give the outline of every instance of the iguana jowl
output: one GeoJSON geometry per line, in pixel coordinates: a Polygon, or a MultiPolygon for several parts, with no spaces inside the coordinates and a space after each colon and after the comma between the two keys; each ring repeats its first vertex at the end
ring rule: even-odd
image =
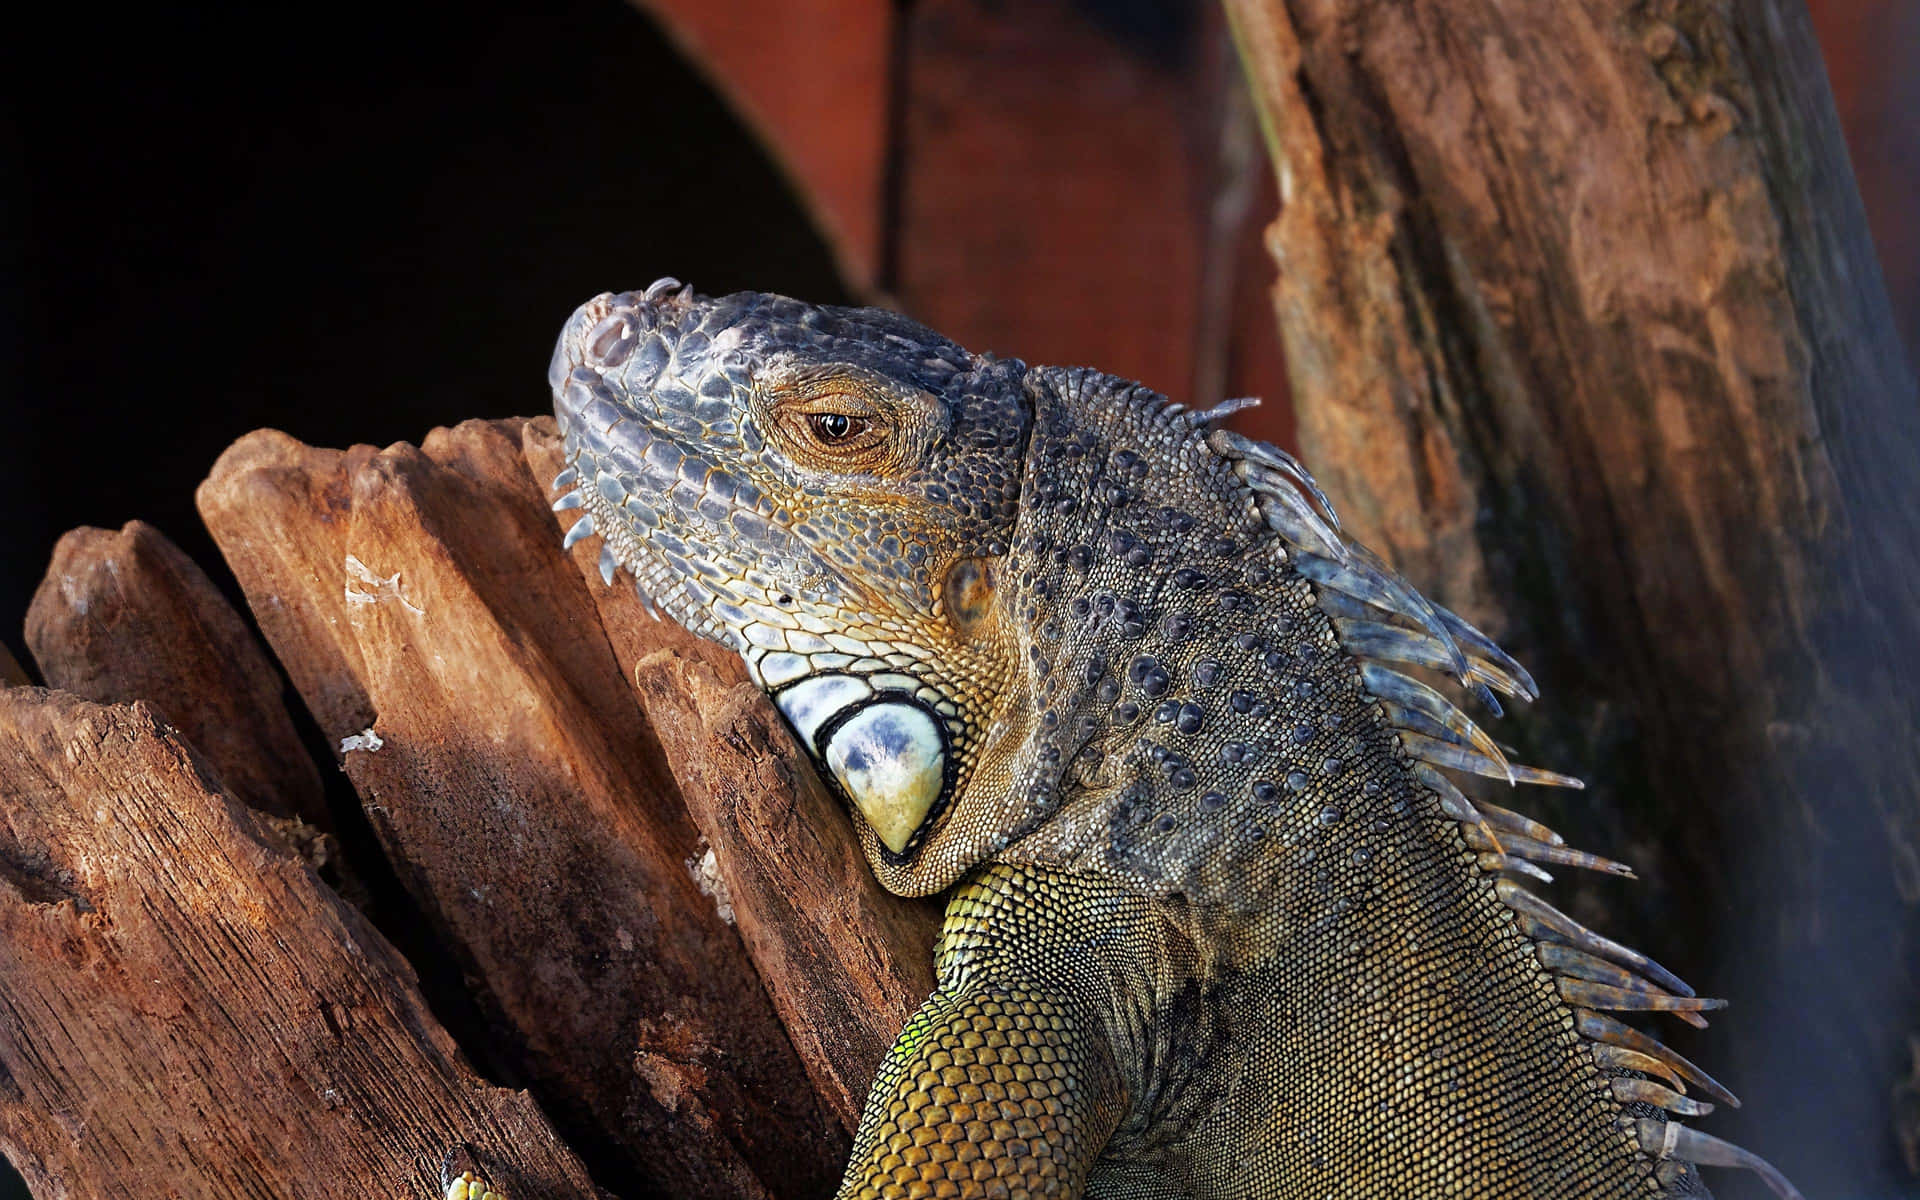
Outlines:
{"type": "Polygon", "coordinates": [[[1621,871],[1519,814],[1464,798],[1443,769],[1544,784],[1575,781],[1509,763],[1474,723],[1416,673],[1448,676],[1497,714],[1493,691],[1532,699],[1533,680],[1486,638],[1341,535],[1331,507],[1294,459],[1217,427],[1234,404],[1198,413],[1115,377],[976,355],[902,316],[749,293],[709,299],[664,279],[643,292],[596,297],[569,320],[549,371],[568,462],[556,507],[584,509],[565,541],[599,535],[603,577],[629,571],[642,596],[693,631],[733,646],[853,810],[873,869],[888,889],[915,896],[953,888],[937,953],[939,984],[880,1067],[855,1140],[842,1196],[1355,1197],[1396,1196],[1602,1197],[1704,1195],[1696,1164],[1748,1166],[1786,1196],[1791,1185],[1755,1156],[1678,1123],[1732,1097],[1702,1070],[1608,1014],[1716,1009],[1648,958],[1586,930],[1520,886],[1548,863],[1621,871]]]}

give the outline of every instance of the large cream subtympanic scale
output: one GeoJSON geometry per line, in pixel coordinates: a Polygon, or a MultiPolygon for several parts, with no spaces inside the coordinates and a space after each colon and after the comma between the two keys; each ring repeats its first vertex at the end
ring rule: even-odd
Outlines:
{"type": "Polygon", "coordinates": [[[873,829],[880,840],[894,855],[902,854],[934,808],[946,784],[947,742],[939,720],[904,688],[917,686],[911,677],[882,676],[870,680],[847,674],[810,674],[782,685],[779,679],[766,677],[769,665],[780,675],[780,664],[763,661],[758,665],[763,683],[774,688],[773,699],[805,746],[812,750],[873,829]]]}

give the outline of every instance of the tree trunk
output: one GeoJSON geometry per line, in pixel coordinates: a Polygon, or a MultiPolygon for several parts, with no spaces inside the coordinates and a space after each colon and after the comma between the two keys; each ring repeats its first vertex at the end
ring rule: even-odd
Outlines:
{"type": "Polygon", "coordinates": [[[1267,239],[1281,272],[1274,295],[1304,449],[1351,527],[1428,590],[1502,638],[1542,679],[1540,713],[1502,728],[1533,756],[1590,777],[1588,794],[1540,801],[1556,825],[1643,870],[1645,886],[1584,882],[1569,903],[1736,1001],[1719,1030],[1683,1047],[1749,1085],[1745,1112],[1713,1128],[1769,1152],[1791,1176],[1836,1193],[1886,1194],[1899,1185],[1894,1087],[1907,1068],[1906,1034],[1920,1029],[1915,906],[1920,903],[1920,699],[1910,682],[1920,664],[1920,525],[1904,484],[1920,461],[1920,409],[1892,324],[1806,15],[1799,1],[1226,0],[1278,173],[1283,208],[1267,239]]]}

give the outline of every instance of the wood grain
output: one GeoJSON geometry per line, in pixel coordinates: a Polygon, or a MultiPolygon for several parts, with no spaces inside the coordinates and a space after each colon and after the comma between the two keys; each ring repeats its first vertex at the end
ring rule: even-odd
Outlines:
{"type": "Polygon", "coordinates": [[[303,821],[322,831],[331,828],[316,768],[302,746],[282,698],[283,680],[246,624],[199,567],[153,526],[134,520],[117,532],[85,526],[62,537],[26,619],[26,640],[46,684],[102,703],[148,700],[205,758],[229,794],[259,812],[303,821]]]}
{"type": "Polygon", "coordinates": [[[489,1052],[501,1068],[525,1079],[609,1179],[701,1196],[800,1196],[824,1190],[836,1175],[845,1140],[821,1107],[738,938],[688,872],[699,837],[615,661],[583,581],[559,552],[553,522],[520,454],[520,422],[472,422],[381,451],[317,452],[276,434],[253,435],[229,450],[199,494],[201,506],[269,639],[334,744],[389,858],[464,971],[500,1036],[489,1052]]]}
{"type": "Polygon", "coordinates": [[[0,1146],[42,1200],[118,1197],[277,1197],[296,1193],[438,1198],[443,1157],[463,1144],[491,1179],[521,1197],[591,1198],[596,1191],[526,1093],[490,1087],[474,1073],[423,1003],[408,964],[297,859],[269,843],[256,815],[221,791],[202,761],[147,704],[103,706],[62,693],[14,687],[0,694],[0,941],[0,1146]]]}
{"type": "Polygon", "coordinates": [[[1542,680],[1540,714],[1499,734],[1596,785],[1584,797],[1537,804],[1563,833],[1634,863],[1645,886],[1578,883],[1571,907],[1737,1003],[1687,1054],[1718,1064],[1750,1103],[1713,1129],[1766,1149],[1790,1175],[1868,1194],[1896,1188],[1888,1098],[1906,1066],[1905,1037],[1920,1003],[1920,752],[1906,735],[1920,720],[1912,678],[1920,666],[1920,526],[1910,495],[1920,420],[1801,0],[1358,4],[1321,0],[1228,0],[1272,148],[1283,208],[1267,239],[1281,273],[1273,297],[1292,375],[1303,448],[1353,529],[1439,598],[1503,638],[1542,680]]]}

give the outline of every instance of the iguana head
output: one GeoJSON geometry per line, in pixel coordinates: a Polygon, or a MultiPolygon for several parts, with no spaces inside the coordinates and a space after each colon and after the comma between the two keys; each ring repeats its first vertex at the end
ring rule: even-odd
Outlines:
{"type": "Polygon", "coordinates": [[[690,630],[736,648],[818,763],[860,812],[876,867],[897,873],[924,856],[933,829],[980,762],[1010,677],[1010,649],[996,599],[999,566],[1012,538],[1031,417],[1023,364],[974,355],[914,322],[880,310],[823,308],[761,293],[702,299],[669,279],[643,292],[600,296],[577,310],[562,334],[549,372],[574,489],[560,503],[586,510],[573,535],[603,537],[602,572],[629,571],[643,596],[690,630]]]}
{"type": "MultiPolygon", "coordinates": [[[[1219,899],[1250,895],[1289,859],[1273,849],[1354,788],[1417,788],[1394,736],[1468,770],[1493,744],[1433,691],[1365,659],[1441,666],[1467,682],[1472,669],[1439,612],[1339,536],[1309,479],[1284,455],[1213,427],[1233,405],[1198,413],[1115,377],[976,355],[916,323],[880,310],[818,307],[759,293],[703,299],[668,279],[641,293],[600,296],[578,310],[563,332],[550,371],[568,462],[559,507],[585,509],[567,540],[599,534],[603,576],[629,571],[642,594],[692,631],[735,647],[821,768],[859,812],[868,855],[882,883],[901,893],[933,892],[990,856],[1120,874],[1145,890],[1219,899]],[[1401,625],[1357,619],[1370,604],[1401,625]]],[[[1516,668],[1481,638],[1470,646],[1497,686],[1522,690],[1516,668]]]]}

